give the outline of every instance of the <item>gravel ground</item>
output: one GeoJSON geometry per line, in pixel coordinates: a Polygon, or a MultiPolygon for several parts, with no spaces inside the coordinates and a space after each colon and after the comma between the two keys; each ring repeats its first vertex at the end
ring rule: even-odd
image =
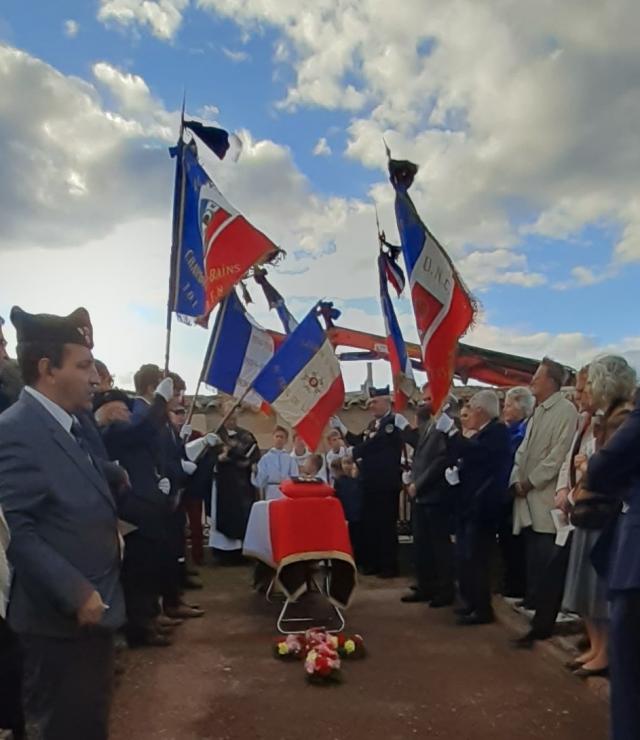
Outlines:
{"type": "Polygon", "coordinates": [[[450,610],[432,610],[423,604],[401,604],[399,598],[406,589],[406,579],[386,581],[363,577],[354,605],[347,613],[347,631],[363,634],[370,654],[364,661],[344,662],[344,682],[341,686],[319,687],[306,685],[301,664],[276,662],[271,653],[278,607],[250,592],[250,568],[203,568],[204,590],[188,596],[208,610],[205,618],[179,626],[173,647],[127,651],[123,656],[125,671],[119,680],[113,713],[112,740],[316,740],[405,740],[412,737],[453,738],[460,740],[605,740],[607,733],[607,704],[567,672],[558,659],[543,649],[524,654],[509,647],[510,632],[502,625],[458,628],[450,610]]]}

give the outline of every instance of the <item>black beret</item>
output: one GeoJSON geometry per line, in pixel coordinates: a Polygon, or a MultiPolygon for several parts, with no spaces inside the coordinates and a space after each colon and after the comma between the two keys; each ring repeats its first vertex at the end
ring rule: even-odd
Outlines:
{"type": "Polygon", "coordinates": [[[383,388],[379,388],[371,387],[369,389],[369,398],[384,397],[390,397],[390,388],[391,387],[387,386],[383,388]]]}
{"type": "Polygon", "coordinates": [[[133,406],[133,400],[124,391],[117,389],[111,389],[106,391],[95,393],[93,401],[93,408],[95,412],[101,407],[112,402],[124,402],[131,411],[133,406]]]}
{"type": "Polygon", "coordinates": [[[77,344],[93,349],[93,332],[89,314],[85,308],[79,308],[65,317],[47,314],[29,314],[16,305],[11,310],[10,318],[16,330],[18,344],[32,342],[45,342],[59,344],[77,344]]]}

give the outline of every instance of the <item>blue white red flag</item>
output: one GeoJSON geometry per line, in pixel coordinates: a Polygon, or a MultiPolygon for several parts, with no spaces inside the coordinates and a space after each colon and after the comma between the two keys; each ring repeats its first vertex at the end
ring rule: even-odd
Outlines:
{"type": "Polygon", "coordinates": [[[395,258],[396,253],[391,254],[384,252],[380,253],[387,281],[393,286],[398,296],[403,292],[406,282],[404,273],[395,258]]]}
{"type": "Polygon", "coordinates": [[[378,265],[380,288],[380,297],[387,338],[387,346],[392,372],[394,387],[394,404],[396,411],[400,411],[406,407],[410,389],[415,389],[415,382],[411,363],[387,286],[386,255],[380,251],[378,258],[378,265]]]}
{"type": "Polygon", "coordinates": [[[202,378],[204,383],[258,408],[262,406],[262,400],[259,395],[250,389],[257,375],[273,356],[277,346],[273,337],[250,316],[237,296],[234,289],[220,305],[205,358],[202,378]]]}
{"type": "Polygon", "coordinates": [[[339,361],[317,317],[317,305],[284,341],[271,359],[254,380],[253,388],[287,423],[293,427],[311,450],[315,450],[331,417],[344,402],[345,391],[339,361]]]}
{"type": "Polygon", "coordinates": [[[411,289],[411,295],[424,365],[432,393],[434,410],[438,410],[448,395],[453,378],[455,358],[458,340],[467,330],[474,320],[476,305],[446,252],[422,222],[408,193],[418,168],[412,162],[389,160],[389,169],[391,180],[396,192],[395,206],[398,229],[411,289]]]}
{"type": "Polygon", "coordinates": [[[254,275],[254,279],[262,288],[270,309],[275,309],[282,324],[286,334],[290,334],[298,326],[298,322],[289,311],[286,305],[283,297],[269,281],[265,270],[257,270],[254,275]]]}
{"type": "Polygon", "coordinates": [[[178,158],[174,204],[174,235],[172,251],[171,306],[177,313],[194,318],[208,315],[242,277],[252,265],[259,263],[277,251],[277,247],[264,234],[249,223],[223,196],[198,162],[195,144],[180,142],[172,152],[178,158]]]}

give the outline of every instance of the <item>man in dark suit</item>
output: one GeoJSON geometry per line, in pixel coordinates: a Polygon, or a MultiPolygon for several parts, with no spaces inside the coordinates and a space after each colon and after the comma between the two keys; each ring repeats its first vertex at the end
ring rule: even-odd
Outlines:
{"type": "MultiPolygon", "coordinates": [[[[626,490],[625,500],[613,534],[609,541],[610,546],[603,561],[594,563],[601,574],[607,574],[610,592],[611,612],[609,651],[611,682],[611,740],[632,740],[640,737],[640,454],[640,400],[624,423],[605,446],[590,459],[587,475],[587,488],[592,491],[617,493],[621,490],[626,490]]],[[[599,542],[596,549],[602,549],[599,542]]]]}
{"type": "Polygon", "coordinates": [[[121,553],[115,502],[101,466],[94,460],[75,414],[87,407],[97,377],[91,352],[93,344],[90,320],[87,311],[80,308],[67,317],[31,315],[14,306],[10,317],[17,331],[19,364],[26,386],[17,402],[0,417],[0,502],[10,528],[11,542],[8,553],[14,572],[8,616],[9,625],[19,634],[24,655],[24,699],[28,727],[43,740],[69,739],[102,740],[107,737],[113,658],[113,631],[124,623],[124,603],[119,581],[121,553]]]}
{"type": "Polygon", "coordinates": [[[485,624],[495,621],[491,601],[490,557],[496,542],[496,534],[502,505],[506,496],[511,468],[510,438],[506,427],[499,419],[499,399],[492,390],[481,390],[470,399],[469,427],[477,431],[473,437],[466,438],[459,434],[452,420],[444,414],[436,421],[436,428],[447,434],[451,456],[457,460],[456,467],[447,471],[447,478],[456,490],[456,551],[459,567],[459,585],[464,607],[459,610],[459,625],[485,624]]]}
{"type": "Polygon", "coordinates": [[[358,467],[364,493],[363,526],[365,575],[376,574],[383,579],[397,576],[397,524],[399,509],[399,496],[402,486],[401,458],[404,445],[402,430],[408,426],[407,419],[392,411],[390,389],[386,387],[381,389],[370,388],[369,407],[374,418],[362,434],[350,433],[338,418],[333,418],[334,426],[342,431],[345,439],[353,448],[353,457],[358,467]]]}
{"type": "MultiPolygon", "coordinates": [[[[402,597],[403,602],[430,602],[430,607],[439,608],[451,605],[455,596],[454,575],[454,553],[450,535],[452,519],[454,495],[445,478],[445,472],[450,463],[446,436],[436,429],[432,411],[432,401],[431,392],[427,383],[423,389],[424,404],[417,411],[418,429],[405,429],[405,439],[414,449],[412,467],[412,482],[408,490],[413,499],[412,516],[413,546],[417,583],[415,590],[402,597]]],[[[453,416],[457,416],[457,401],[451,396],[447,404],[447,413],[453,416]]]]}

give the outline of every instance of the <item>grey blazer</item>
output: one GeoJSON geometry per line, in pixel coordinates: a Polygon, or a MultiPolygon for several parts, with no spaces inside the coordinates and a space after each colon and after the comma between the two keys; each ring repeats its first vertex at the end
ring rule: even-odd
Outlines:
{"type": "Polygon", "coordinates": [[[108,607],[100,626],[110,630],[118,628],[124,621],[124,602],[119,582],[120,558],[116,505],[103,473],[97,469],[73,438],[37,400],[24,391],[18,401],[0,416],[0,500],[11,534],[8,556],[14,570],[8,614],[8,622],[16,632],[53,637],[75,637],[79,632],[75,613],[93,590],[97,590],[108,607]]]}

